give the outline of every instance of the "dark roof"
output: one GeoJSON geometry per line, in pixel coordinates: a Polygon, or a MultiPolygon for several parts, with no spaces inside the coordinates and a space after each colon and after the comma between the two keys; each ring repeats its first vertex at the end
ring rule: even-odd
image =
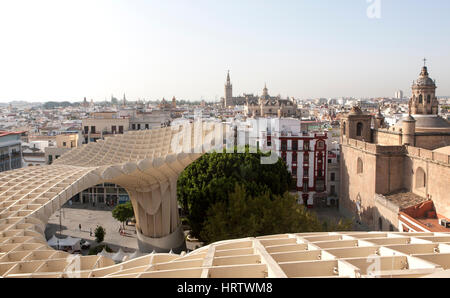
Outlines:
{"type": "Polygon", "coordinates": [[[405,191],[401,191],[399,192],[393,193],[389,195],[385,195],[385,198],[390,201],[396,205],[400,207],[400,209],[404,209],[409,207],[414,206],[428,200],[428,199],[422,197],[410,192],[405,191]]]}
{"type": "MultiPolygon", "coordinates": [[[[448,121],[437,115],[412,115],[412,116],[416,121],[416,128],[450,128],[450,124],[448,121]]],[[[404,118],[397,122],[395,126],[400,127],[402,126],[404,118]]]]}

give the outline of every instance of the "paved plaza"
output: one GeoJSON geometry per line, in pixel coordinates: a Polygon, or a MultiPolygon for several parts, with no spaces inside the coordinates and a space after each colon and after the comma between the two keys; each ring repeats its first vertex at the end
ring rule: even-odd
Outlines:
{"type": "Polygon", "coordinates": [[[54,233],[58,238],[60,235],[69,236],[85,239],[92,243],[95,242],[94,232],[97,225],[101,225],[106,231],[104,242],[106,244],[115,250],[120,247],[127,252],[133,252],[138,248],[134,226],[129,226],[125,225],[125,229],[126,235],[120,235],[119,230],[122,224],[112,217],[112,212],[113,208],[109,207],[94,207],[89,204],[75,204],[70,207],[67,203],[61,210],[61,212],[57,212],[50,217],[45,233],[48,240],[54,233]],[[60,213],[61,215],[61,234],[60,231],[60,213]],[[81,223],[81,231],[79,226],[81,223]],[[90,235],[90,230],[93,233],[90,235]]]}
{"type": "MultiPolygon", "coordinates": [[[[103,242],[116,251],[121,247],[126,252],[133,252],[138,248],[134,225],[125,225],[125,231],[126,235],[120,235],[119,229],[122,225],[117,220],[112,217],[112,213],[113,207],[99,206],[94,207],[90,204],[73,204],[72,206],[65,204],[62,209],[51,216],[47,225],[45,233],[47,239],[55,235],[60,238],[68,236],[85,239],[89,241],[95,247],[95,239],[94,232],[97,225],[101,225],[106,231],[105,238],[103,242]],[[60,213],[61,215],[61,233],[60,230],[60,213]],[[81,223],[81,231],[79,226],[81,223]],[[89,234],[92,230],[92,235],[89,234]]],[[[186,241],[187,249],[192,250],[201,246],[201,243],[197,242],[186,241]]],[[[83,255],[88,251],[82,251],[83,255]]],[[[184,232],[187,236],[188,231],[184,232]]]]}

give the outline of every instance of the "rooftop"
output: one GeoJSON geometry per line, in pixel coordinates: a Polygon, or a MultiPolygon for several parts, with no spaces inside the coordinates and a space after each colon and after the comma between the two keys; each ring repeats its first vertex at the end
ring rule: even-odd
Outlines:
{"type": "Polygon", "coordinates": [[[15,135],[25,133],[26,131],[13,132],[9,131],[0,131],[0,137],[6,136],[9,135],[15,135]]]}
{"type": "Polygon", "coordinates": [[[395,204],[401,209],[405,209],[409,207],[414,206],[423,202],[427,201],[429,199],[424,198],[413,193],[404,191],[399,191],[401,192],[392,193],[388,195],[385,195],[385,198],[395,204]]]}

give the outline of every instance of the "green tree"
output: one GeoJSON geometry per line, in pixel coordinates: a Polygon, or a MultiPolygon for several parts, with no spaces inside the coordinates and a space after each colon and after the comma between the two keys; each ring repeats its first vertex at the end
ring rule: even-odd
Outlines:
{"type": "Polygon", "coordinates": [[[287,169],[285,162],[281,158],[275,164],[261,164],[261,159],[264,155],[260,152],[256,153],[250,153],[247,147],[244,153],[219,153],[215,152],[204,155],[187,167],[181,174],[178,180],[177,194],[179,202],[185,213],[191,228],[191,234],[200,240],[204,240],[200,233],[207,218],[207,211],[214,204],[218,202],[227,202],[229,194],[235,190],[235,185],[238,184],[244,186],[248,194],[253,197],[265,193],[271,198],[275,195],[280,195],[289,190],[293,179],[287,169]]]}
{"type": "Polygon", "coordinates": [[[103,242],[106,232],[104,228],[101,226],[97,226],[94,232],[94,234],[96,238],[96,242],[99,243],[103,242]]]}
{"type": "Polygon", "coordinates": [[[124,228],[124,223],[128,220],[132,219],[134,217],[134,213],[133,208],[131,201],[125,202],[127,203],[117,205],[112,211],[112,216],[117,220],[122,223],[122,224],[124,228]]]}
{"type": "Polygon", "coordinates": [[[248,194],[244,187],[237,185],[235,189],[229,196],[229,201],[219,201],[213,204],[207,211],[207,219],[200,234],[203,241],[210,243],[222,240],[277,234],[327,231],[329,227],[338,230],[349,230],[351,226],[350,222],[340,222],[336,224],[322,223],[318,219],[316,214],[308,211],[303,205],[299,205],[295,196],[286,193],[282,195],[276,195],[274,199],[267,193],[261,194],[253,197],[248,194]]]}

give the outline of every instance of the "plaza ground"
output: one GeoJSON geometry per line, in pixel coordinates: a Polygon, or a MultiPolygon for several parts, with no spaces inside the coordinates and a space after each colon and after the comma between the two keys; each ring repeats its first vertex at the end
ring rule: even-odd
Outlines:
{"type": "MultiPolygon", "coordinates": [[[[338,208],[332,207],[328,207],[324,208],[317,208],[309,209],[310,212],[313,212],[317,214],[318,218],[321,222],[325,221],[337,223],[340,220],[349,219],[345,217],[339,212],[338,208]]],[[[352,231],[369,231],[369,229],[368,228],[356,223],[355,221],[352,221],[353,223],[352,231]]]]}
{"type": "MultiPolygon", "coordinates": [[[[126,252],[133,252],[138,249],[135,226],[131,225],[125,225],[125,235],[120,235],[119,228],[123,225],[112,217],[112,213],[113,207],[101,206],[94,207],[90,204],[72,204],[74,205],[64,204],[62,209],[51,216],[46,227],[45,234],[48,241],[54,234],[59,238],[64,238],[68,236],[84,239],[91,243],[91,247],[96,245],[94,233],[95,229],[98,225],[102,226],[106,231],[105,238],[102,244],[106,244],[116,252],[119,248],[126,252]],[[81,223],[81,231],[79,226],[81,223]],[[93,233],[90,235],[90,230],[93,233]],[[61,227],[60,225],[61,218],[61,227]]],[[[187,249],[192,250],[202,245],[198,242],[186,241],[187,249]]],[[[82,250],[82,254],[87,254],[88,250],[82,250]]],[[[185,230],[185,235],[189,232],[185,230]]]]}

